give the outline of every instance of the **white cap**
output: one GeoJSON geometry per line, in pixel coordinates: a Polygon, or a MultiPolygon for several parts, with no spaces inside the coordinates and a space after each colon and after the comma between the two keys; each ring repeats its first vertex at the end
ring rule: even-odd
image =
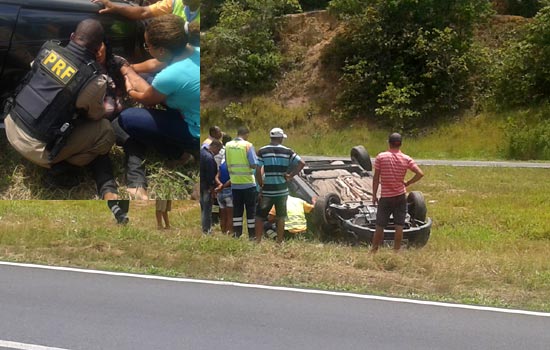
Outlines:
{"type": "Polygon", "coordinates": [[[286,136],[281,128],[272,128],[270,132],[270,137],[275,138],[287,138],[287,134],[286,136]]]}

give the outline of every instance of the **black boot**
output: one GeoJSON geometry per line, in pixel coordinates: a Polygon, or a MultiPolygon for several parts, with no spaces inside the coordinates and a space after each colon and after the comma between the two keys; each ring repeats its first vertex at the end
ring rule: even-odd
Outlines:
{"type": "Polygon", "coordinates": [[[57,163],[53,164],[50,169],[47,170],[43,178],[43,185],[47,188],[53,188],[72,189],[80,184],[80,180],[79,176],[80,168],[79,168],[64,161],[57,163]]]}
{"type": "Polygon", "coordinates": [[[128,215],[129,204],[129,200],[109,200],[108,199],[107,204],[114,216],[117,221],[118,224],[124,225],[128,224],[129,220],[128,215]]]}

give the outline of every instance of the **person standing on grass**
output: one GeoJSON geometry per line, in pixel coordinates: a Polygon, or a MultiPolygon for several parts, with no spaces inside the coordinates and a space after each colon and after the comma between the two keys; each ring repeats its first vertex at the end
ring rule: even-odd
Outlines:
{"type": "Polygon", "coordinates": [[[282,145],[283,141],[287,136],[281,128],[273,128],[270,132],[271,143],[263,147],[258,150],[258,164],[255,176],[260,188],[255,227],[256,242],[260,243],[263,232],[264,223],[267,218],[271,208],[275,206],[276,214],[277,236],[277,242],[281,243],[284,237],[285,223],[285,218],[287,215],[288,182],[301,171],[306,163],[291,149],[282,145]]]}
{"type": "Polygon", "coordinates": [[[223,146],[219,140],[213,140],[208,148],[202,147],[200,151],[200,196],[201,218],[202,234],[210,234],[212,226],[212,206],[215,193],[216,184],[215,180],[218,170],[216,162],[214,158],[219,152],[223,146]]]}
{"type": "Polygon", "coordinates": [[[162,229],[166,229],[166,230],[170,229],[170,225],[169,221],[168,212],[171,211],[171,205],[172,201],[170,200],[158,200],[157,198],[156,203],[156,211],[157,229],[162,230],[162,229]],[[164,221],[164,226],[163,223],[163,219],[164,221]]]}
{"type": "Polygon", "coordinates": [[[215,178],[216,184],[217,186],[215,190],[220,211],[220,227],[223,234],[231,234],[233,230],[233,200],[231,188],[231,182],[226,162],[222,162],[218,169],[218,172],[215,178]]]}
{"type": "Polygon", "coordinates": [[[233,225],[234,237],[238,238],[242,235],[243,227],[243,216],[246,209],[248,234],[251,241],[255,236],[255,222],[257,193],[254,172],[256,168],[257,160],[256,154],[252,143],[248,142],[249,133],[249,129],[245,127],[240,127],[237,132],[237,137],[233,140],[227,143],[225,147],[225,160],[227,164],[231,182],[231,187],[233,199],[233,225]]]}
{"type": "Polygon", "coordinates": [[[411,157],[401,152],[402,136],[398,133],[394,133],[389,136],[389,149],[377,155],[374,166],[373,191],[373,205],[378,204],[376,222],[376,228],[372,244],[372,252],[376,252],[383,240],[384,229],[387,225],[391,214],[393,215],[395,227],[394,250],[399,251],[403,234],[403,228],[407,210],[406,187],[420,180],[424,175],[422,171],[411,157]],[[416,174],[409,181],[404,181],[408,169],[416,174]],[[377,198],[378,186],[381,185],[381,195],[380,199],[377,198]]]}

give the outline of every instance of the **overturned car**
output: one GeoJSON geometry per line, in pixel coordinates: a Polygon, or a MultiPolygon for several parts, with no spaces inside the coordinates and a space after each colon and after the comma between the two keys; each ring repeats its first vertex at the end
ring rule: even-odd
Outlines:
{"type": "MultiPolygon", "coordinates": [[[[297,177],[293,179],[289,186],[292,195],[303,199],[309,202],[316,201],[310,220],[313,226],[313,230],[321,240],[344,240],[356,244],[371,244],[375,231],[377,206],[372,204],[372,164],[366,149],[362,146],[352,147],[350,160],[336,160],[332,159],[312,160],[306,160],[306,165],[297,177]]],[[[427,242],[431,233],[432,220],[427,217],[427,207],[422,193],[414,191],[407,195],[407,214],[403,234],[403,243],[410,247],[423,247],[427,242]]],[[[390,243],[394,240],[395,230],[392,217],[390,222],[384,230],[384,243],[390,243]]]]}

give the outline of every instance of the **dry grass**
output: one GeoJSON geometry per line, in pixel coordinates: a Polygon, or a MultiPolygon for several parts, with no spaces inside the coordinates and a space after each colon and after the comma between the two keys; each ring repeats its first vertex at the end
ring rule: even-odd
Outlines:
{"type": "MultiPolygon", "coordinates": [[[[0,200],[31,200],[35,199],[48,200],[98,199],[95,183],[92,178],[90,171],[83,168],[79,175],[82,180],[79,186],[69,190],[63,189],[49,189],[44,187],[42,180],[45,170],[24,159],[11,147],[3,134],[0,138],[0,149],[2,149],[0,156],[0,200]]],[[[148,177],[150,198],[188,199],[192,193],[193,187],[199,180],[199,169],[198,162],[186,166],[168,167],[160,155],[150,152],[145,166],[148,177]]],[[[115,178],[119,186],[119,192],[122,198],[129,198],[125,184],[124,154],[121,148],[115,146],[111,152],[115,178]]]]}

